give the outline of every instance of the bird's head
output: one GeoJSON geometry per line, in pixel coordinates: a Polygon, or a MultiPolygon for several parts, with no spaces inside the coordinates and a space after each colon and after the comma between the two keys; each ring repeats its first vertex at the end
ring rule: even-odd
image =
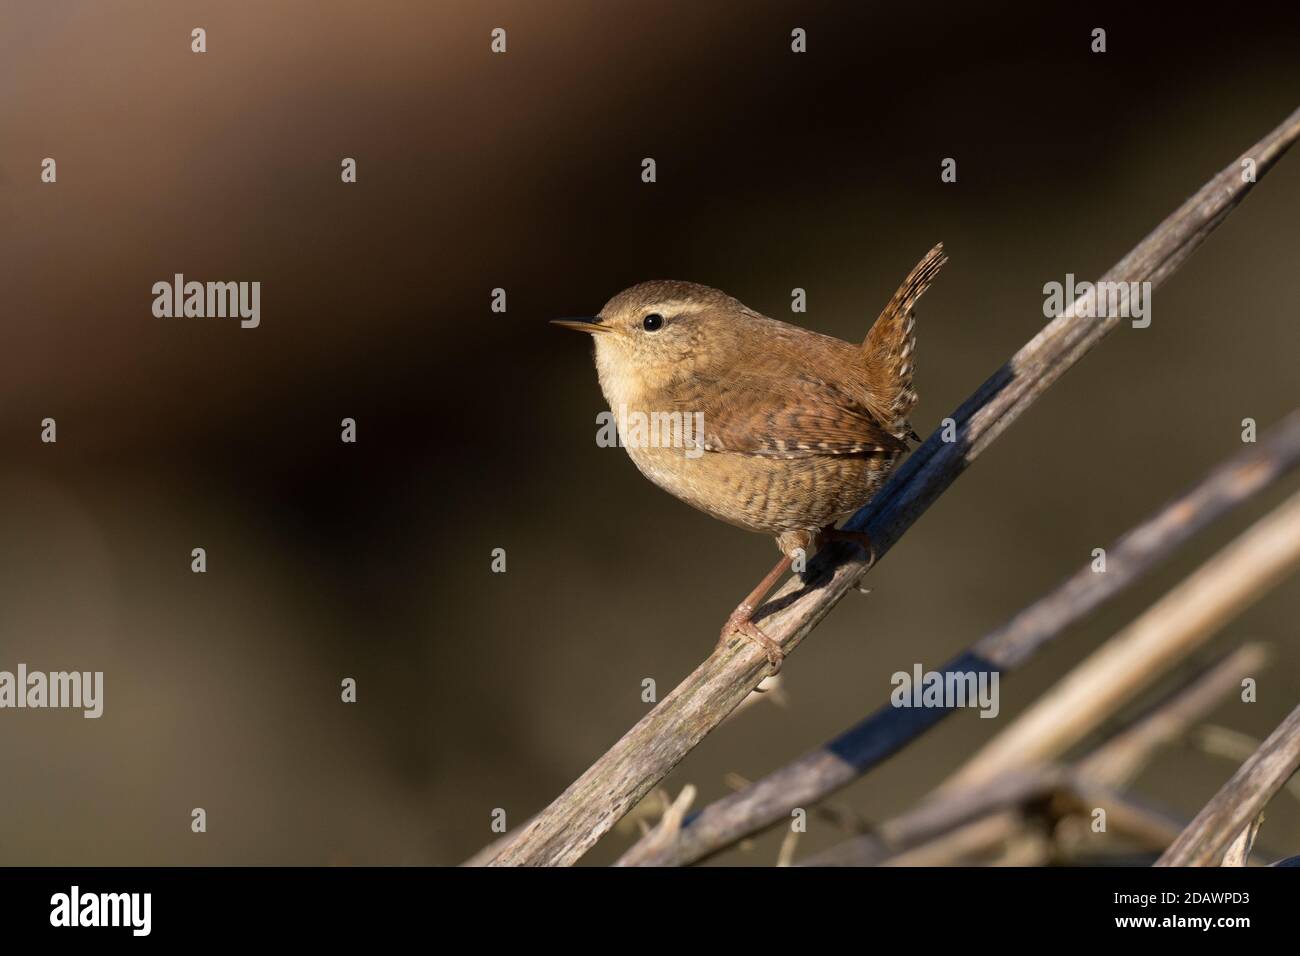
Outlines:
{"type": "Polygon", "coordinates": [[[596,316],[552,321],[556,325],[591,334],[595,342],[597,366],[603,390],[612,403],[635,401],[636,397],[696,372],[710,362],[740,333],[736,326],[737,317],[749,310],[721,291],[702,285],[680,281],[652,281],[635,285],[613,296],[596,316]]]}

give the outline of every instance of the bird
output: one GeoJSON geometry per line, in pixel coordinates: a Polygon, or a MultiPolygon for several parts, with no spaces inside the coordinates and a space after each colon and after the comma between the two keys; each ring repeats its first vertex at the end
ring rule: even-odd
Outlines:
{"type": "Polygon", "coordinates": [[[917,435],[909,419],[918,399],[913,384],[916,346],[914,306],[948,260],[939,242],[914,266],[859,345],[765,316],[718,289],[687,281],[655,280],[639,283],[613,296],[596,315],[552,320],[552,324],[591,335],[600,387],[618,426],[619,439],[637,468],[650,481],[686,503],[730,525],[772,535],[784,557],[723,623],[720,644],[739,638],[753,642],[765,653],[774,675],[783,664],[784,650],[752,620],[759,603],[800,557],[832,540],[851,540],[875,559],[869,536],[834,527],[873,498],[917,435]],[[645,428],[647,421],[673,427],[645,428]]]}

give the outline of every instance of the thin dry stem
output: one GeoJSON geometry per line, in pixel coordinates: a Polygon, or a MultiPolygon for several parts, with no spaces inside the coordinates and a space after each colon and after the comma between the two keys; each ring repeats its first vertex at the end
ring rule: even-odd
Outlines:
{"type": "Polygon", "coordinates": [[[1263,810],[1268,802],[1300,765],[1300,706],[1297,706],[1202,810],[1157,862],[1157,866],[1210,866],[1228,844],[1263,810]]]}
{"type": "Polygon", "coordinates": [[[1088,658],[980,751],[942,787],[948,791],[979,785],[1009,771],[1053,760],[1096,729],[1135,694],[1204,643],[1217,630],[1286,577],[1300,562],[1300,491],[1227,546],[1088,658]]]}

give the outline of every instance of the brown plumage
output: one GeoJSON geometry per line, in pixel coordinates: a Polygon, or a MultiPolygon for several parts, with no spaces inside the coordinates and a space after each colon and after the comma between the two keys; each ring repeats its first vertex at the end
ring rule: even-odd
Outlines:
{"type": "MultiPolygon", "coordinates": [[[[913,387],[915,304],[946,261],[940,243],[912,271],[879,316],[860,346],[763,316],[716,289],[688,282],[655,281],[638,284],[614,296],[594,319],[556,323],[593,333],[600,385],[619,423],[636,414],[703,426],[679,431],[680,442],[635,440],[620,423],[620,435],[631,458],[646,477],[684,501],[730,524],[773,535],[787,560],[818,542],[824,530],[870,501],[916,434],[907,418],[918,400],[913,387]]],[[[747,628],[734,621],[728,623],[752,637],[747,628]]]]}

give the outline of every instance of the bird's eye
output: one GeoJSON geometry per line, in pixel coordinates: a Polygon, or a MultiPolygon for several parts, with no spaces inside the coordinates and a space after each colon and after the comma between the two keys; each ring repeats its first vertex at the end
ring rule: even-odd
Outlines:
{"type": "Polygon", "coordinates": [[[650,313],[643,318],[642,325],[645,331],[652,332],[659,330],[664,324],[664,320],[663,316],[657,313],[650,313]]]}

